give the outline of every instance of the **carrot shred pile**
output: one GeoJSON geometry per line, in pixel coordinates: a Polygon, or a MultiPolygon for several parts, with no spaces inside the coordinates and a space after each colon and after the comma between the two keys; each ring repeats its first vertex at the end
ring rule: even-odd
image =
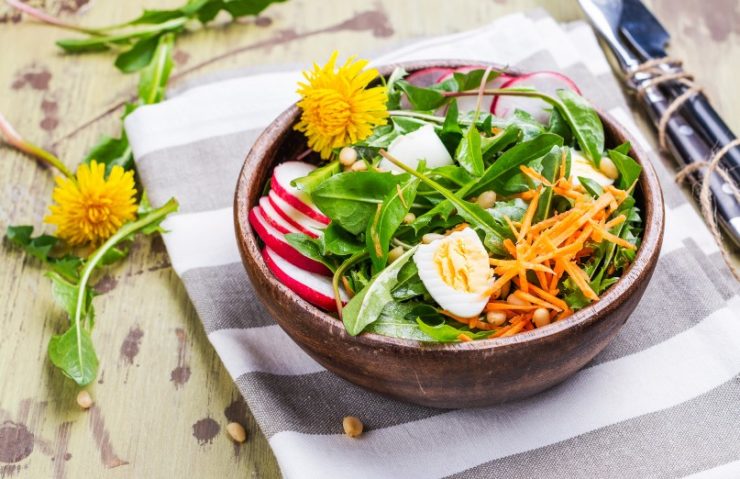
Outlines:
{"type": "Polygon", "coordinates": [[[517,197],[530,201],[521,222],[515,223],[509,217],[504,218],[516,238],[516,242],[509,239],[504,240],[503,246],[512,259],[489,259],[497,278],[489,291],[491,298],[486,307],[486,312],[501,312],[507,315],[507,325],[498,327],[485,323],[476,318],[452,318],[473,328],[493,330],[491,337],[509,336],[534,327],[533,320],[534,310],[545,308],[554,322],[563,319],[574,313],[567,303],[558,297],[558,285],[566,274],[587,299],[598,300],[598,296],[591,287],[588,275],[578,264],[582,257],[590,255],[592,251],[585,243],[590,240],[597,243],[607,241],[626,248],[635,249],[635,245],[611,233],[610,229],[626,221],[624,214],[609,219],[622,202],[628,197],[628,193],[609,185],[599,197],[595,198],[572,185],[565,177],[565,162],[561,163],[557,180],[553,184],[533,169],[525,166],[519,168],[525,174],[542,184],[536,189],[521,193],[517,197]],[[573,200],[574,204],[571,209],[533,224],[544,185],[557,194],[573,200]],[[502,291],[513,291],[508,300],[503,297],[502,291]],[[527,275],[532,272],[537,282],[531,282],[527,275]]]}

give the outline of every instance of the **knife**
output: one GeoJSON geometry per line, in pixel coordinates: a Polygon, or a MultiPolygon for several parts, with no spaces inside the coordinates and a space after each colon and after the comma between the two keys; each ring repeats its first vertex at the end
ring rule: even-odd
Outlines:
{"type": "MultiPolygon", "coordinates": [[[[578,0],[581,6],[593,26],[610,48],[624,73],[630,72],[643,61],[630,45],[624,44],[621,32],[624,8],[624,0],[578,0]]],[[[674,114],[668,121],[666,131],[669,147],[675,158],[685,165],[708,160],[712,155],[712,145],[705,140],[697,129],[680,114],[674,114]]],[[[710,188],[719,223],[738,246],[740,246],[740,206],[719,176],[715,173],[710,179],[710,188]]],[[[669,99],[658,87],[645,87],[644,94],[638,96],[648,114],[655,127],[670,104],[669,99]]],[[[653,75],[645,72],[636,74],[628,85],[633,88],[644,87],[653,75]]],[[[691,191],[698,195],[702,173],[690,176],[694,185],[691,191]]]]}
{"type": "MultiPolygon", "coordinates": [[[[645,6],[640,0],[623,0],[623,10],[619,25],[620,32],[635,51],[642,61],[666,57],[667,53],[665,48],[670,39],[670,35],[658,20],[645,6]]],[[[734,140],[736,136],[711,105],[703,93],[698,93],[690,97],[683,105],[680,110],[684,115],[709,143],[713,147],[720,148],[734,140]]],[[[736,147],[730,150],[719,163],[728,171],[735,182],[740,183],[740,148],[736,147]]],[[[688,87],[680,82],[672,81],[664,84],[660,88],[674,98],[682,94],[688,87]]],[[[677,72],[681,70],[666,64],[661,67],[667,72],[677,72]]]]}

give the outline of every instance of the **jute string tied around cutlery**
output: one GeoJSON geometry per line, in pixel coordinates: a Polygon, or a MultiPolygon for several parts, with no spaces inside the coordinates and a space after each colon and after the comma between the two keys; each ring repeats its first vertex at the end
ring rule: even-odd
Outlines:
{"type": "MultiPolygon", "coordinates": [[[[740,146],[740,138],[736,138],[716,152],[708,161],[697,162],[686,166],[677,173],[675,178],[678,183],[684,182],[689,175],[702,169],[706,168],[700,187],[700,206],[702,215],[709,226],[712,236],[718,245],[723,258],[735,278],[740,282],[740,273],[733,263],[728,249],[723,243],[711,202],[710,187],[710,179],[715,172],[723,179],[730,189],[736,201],[740,202],[740,189],[730,176],[727,171],[719,165],[720,160],[734,147],[740,146]]],[[[662,151],[667,151],[666,132],[668,121],[681,107],[689,98],[703,91],[701,87],[693,82],[693,75],[681,70],[667,72],[660,67],[666,64],[676,67],[682,66],[682,61],[671,57],[664,57],[647,61],[632,69],[628,75],[632,81],[639,73],[648,73],[654,75],[636,88],[638,95],[644,95],[647,89],[671,81],[677,81],[687,86],[687,90],[673,100],[660,118],[658,126],[658,133],[659,145],[662,151]]]]}

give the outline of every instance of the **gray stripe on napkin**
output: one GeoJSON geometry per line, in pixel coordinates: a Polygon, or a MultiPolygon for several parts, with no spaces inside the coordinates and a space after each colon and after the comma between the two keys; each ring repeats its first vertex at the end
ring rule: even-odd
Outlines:
{"type": "Polygon", "coordinates": [[[342,418],[351,414],[359,417],[368,429],[378,429],[435,416],[449,411],[424,407],[389,399],[367,391],[344,380],[327,371],[294,376],[287,376],[258,372],[246,373],[236,379],[237,384],[246,397],[250,398],[250,407],[263,432],[268,438],[281,431],[294,431],[309,434],[333,434],[342,432],[342,418]]]}
{"type": "Polygon", "coordinates": [[[688,248],[680,248],[662,256],[658,263],[653,276],[640,302],[613,342],[593,360],[592,365],[612,360],[641,351],[651,346],[664,341],[694,326],[712,313],[726,306],[725,298],[716,291],[696,288],[694,284],[706,284],[710,283],[701,264],[708,260],[701,251],[689,253],[688,248]],[[676,315],[676,305],[691,304],[690,314],[676,315]],[[702,262],[694,253],[704,257],[702,262]]]}
{"type": "Polygon", "coordinates": [[[740,408],[736,407],[740,399],[740,378],[736,378],[707,393],[669,409],[653,413],[603,428],[545,447],[485,463],[450,477],[458,479],[489,478],[567,478],[571,479],[614,478],[676,478],[740,459],[740,427],[740,408]]]}
{"type": "Polygon", "coordinates": [[[185,272],[182,276],[183,283],[204,325],[206,333],[210,333],[216,330],[231,328],[252,328],[273,325],[274,321],[256,297],[243,265],[240,262],[213,267],[196,268],[185,272]]]}
{"type": "Polygon", "coordinates": [[[213,137],[149,153],[138,159],[137,164],[141,176],[146,179],[146,183],[151,202],[156,205],[163,204],[171,197],[176,197],[180,205],[180,213],[191,213],[224,208],[232,205],[236,180],[246,155],[262,129],[252,129],[245,131],[213,137]]]}

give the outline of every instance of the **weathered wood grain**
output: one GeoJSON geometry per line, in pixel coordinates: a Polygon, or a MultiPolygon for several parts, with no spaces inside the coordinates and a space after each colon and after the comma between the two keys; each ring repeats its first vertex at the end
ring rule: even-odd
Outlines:
{"type": "MultiPolygon", "coordinates": [[[[84,413],[75,406],[76,388],[48,366],[45,349],[50,336],[61,328],[64,316],[51,302],[49,284],[37,262],[6,246],[0,249],[0,477],[245,477],[277,477],[279,473],[272,454],[207,339],[181,285],[169,266],[160,240],[141,240],[129,260],[105,274],[100,287],[108,292],[96,300],[100,320],[94,334],[101,361],[100,381],[90,388],[97,407],[84,413]],[[224,432],[228,420],[240,420],[250,433],[248,443],[235,448],[224,432]]],[[[346,53],[379,51],[405,39],[475,28],[504,13],[544,5],[558,20],[571,20],[581,16],[576,3],[547,0],[421,0],[368,2],[291,0],[270,8],[258,21],[191,33],[177,42],[177,86],[198,75],[225,69],[266,64],[301,63],[326,57],[339,44],[346,53]],[[215,58],[200,69],[197,65],[215,58]]],[[[137,78],[118,74],[108,53],[65,57],[52,42],[69,35],[18,16],[0,2],[0,109],[29,139],[53,149],[73,167],[101,133],[118,134],[117,106],[133,94],[137,78]]],[[[654,0],[649,2],[674,33],[674,53],[684,58],[730,125],[740,131],[740,100],[732,92],[740,67],[734,60],[740,51],[740,8],[735,0],[692,1],[654,0]]],[[[0,230],[10,224],[31,223],[41,228],[53,184],[51,172],[0,144],[0,230]]],[[[71,20],[90,25],[114,23],[135,17],[143,7],[175,7],[181,0],[33,0],[28,2],[71,20]]]]}

